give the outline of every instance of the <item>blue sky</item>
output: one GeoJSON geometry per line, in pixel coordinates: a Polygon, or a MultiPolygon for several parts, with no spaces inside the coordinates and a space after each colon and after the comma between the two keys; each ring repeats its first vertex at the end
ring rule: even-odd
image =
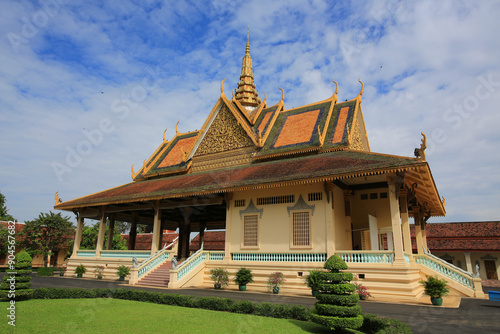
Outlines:
{"type": "Polygon", "coordinates": [[[21,222],[53,209],[55,191],[64,201],[130,182],[130,165],[135,164],[137,170],[162,141],[163,130],[168,127],[167,138],[172,138],[178,118],[180,132],[199,129],[219,96],[220,83],[224,78],[227,95],[238,83],[249,25],[255,79],[259,93],[272,105],[281,97],[280,87],[285,90],[285,107],[290,108],[325,99],[333,94],[332,78],[339,83],[339,100],[351,99],[359,93],[358,77],[366,84],[362,106],[372,151],[407,156],[420,144],[420,132],[426,133],[428,140],[427,158],[439,191],[447,200],[447,216],[432,221],[466,221],[499,220],[500,177],[497,171],[500,164],[498,127],[500,123],[500,45],[498,41],[500,2],[494,1],[271,1],[85,1],[47,0],[41,1],[5,0],[0,3],[0,191],[6,196],[9,213],[21,222]]]}

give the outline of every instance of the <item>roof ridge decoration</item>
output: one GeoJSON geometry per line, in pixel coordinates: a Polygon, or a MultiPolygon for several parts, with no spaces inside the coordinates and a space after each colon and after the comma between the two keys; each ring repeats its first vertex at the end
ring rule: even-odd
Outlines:
{"type": "Polygon", "coordinates": [[[334,106],[337,102],[338,101],[338,97],[337,95],[339,86],[337,82],[332,79],[332,82],[336,84],[336,88],[334,93],[332,97],[331,98],[333,99],[333,103],[331,104],[327,119],[323,128],[323,131],[321,131],[319,125],[318,126],[318,133],[320,142],[320,146],[323,146],[326,136],[332,112],[334,106]]]}

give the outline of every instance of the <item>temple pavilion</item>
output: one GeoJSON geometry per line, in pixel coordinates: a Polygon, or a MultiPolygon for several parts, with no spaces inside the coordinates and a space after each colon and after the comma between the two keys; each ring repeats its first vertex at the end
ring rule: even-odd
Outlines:
{"type": "Polygon", "coordinates": [[[117,266],[123,264],[133,267],[129,283],[173,288],[210,286],[209,269],[223,267],[233,274],[241,267],[253,269],[255,282],[248,289],[263,290],[270,272],[282,271],[287,279],[282,292],[309,293],[303,279],[308,270],[321,268],[325,260],[333,254],[338,254],[375,297],[419,299],[423,293],[419,280],[431,273],[449,280],[453,293],[462,296],[482,296],[480,279],[429,254],[425,234],[427,221],[433,216],[445,216],[445,204],[438,191],[425,156],[425,134],[419,149],[415,149],[415,158],[371,152],[361,106],[364,85],[362,81],[359,95],[339,103],[337,82],[333,94],[324,100],[291,109],[285,108],[285,94],[283,90],[281,100],[272,105],[260,97],[255,85],[248,38],[240,78],[230,98],[225,94],[222,81],[220,95],[200,130],[183,133],[178,132],[169,140],[165,138],[137,172],[132,168],[132,182],[76,199],[62,202],[56,197],[56,209],[74,212],[78,220],[73,253],[68,264],[69,269],[81,263],[88,267],[104,265],[111,279],[117,266]],[[111,250],[111,244],[103,245],[106,223],[113,234],[114,220],[131,222],[128,251],[111,250]],[[85,219],[100,219],[100,229],[95,251],[79,249],[85,219]],[[225,230],[225,251],[203,250],[203,238],[205,230],[225,230]],[[146,224],[152,227],[151,250],[135,250],[136,224],[146,224]],[[189,249],[189,235],[198,231],[201,248],[192,254],[189,249]],[[171,242],[162,240],[163,230],[177,230],[180,236],[171,242]],[[414,218],[416,253],[412,253],[409,217],[414,218]]]}

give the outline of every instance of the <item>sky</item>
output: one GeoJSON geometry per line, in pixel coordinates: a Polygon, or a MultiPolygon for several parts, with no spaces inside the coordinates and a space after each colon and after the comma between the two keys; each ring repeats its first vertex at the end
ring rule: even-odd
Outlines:
{"type": "Polygon", "coordinates": [[[42,212],[53,211],[55,191],[65,201],[130,182],[132,165],[138,170],[161,143],[165,128],[167,140],[174,136],[177,120],[180,133],[199,129],[219,97],[221,80],[228,97],[238,84],[248,27],[255,80],[261,99],[266,93],[268,105],[274,105],[281,97],[280,86],[285,92],[285,107],[289,109],[329,98],[335,89],[332,79],[339,83],[339,102],[356,97],[361,89],[358,78],[365,83],[362,108],[372,151],[411,157],[415,148],[420,146],[421,132],[427,135],[427,159],[440,194],[446,198],[447,216],[431,218],[430,222],[450,222],[500,220],[500,157],[499,150],[500,102],[500,1],[304,1],[300,0],[256,1],[195,1],[117,0],[99,1],[39,0],[1,0],[0,5],[0,192],[6,196],[9,213],[20,222],[35,219],[42,212]]]}

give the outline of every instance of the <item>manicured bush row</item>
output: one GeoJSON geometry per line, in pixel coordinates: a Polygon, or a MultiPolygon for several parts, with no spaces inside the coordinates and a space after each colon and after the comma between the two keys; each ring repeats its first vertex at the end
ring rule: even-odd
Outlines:
{"type": "MultiPolygon", "coordinates": [[[[311,309],[297,305],[290,305],[274,304],[266,302],[260,303],[255,303],[244,300],[240,300],[234,301],[228,298],[214,297],[203,297],[196,299],[192,296],[176,294],[168,294],[157,292],[151,292],[132,289],[108,289],[104,288],[91,290],[87,289],[74,288],[70,289],[62,288],[38,288],[33,291],[32,299],[64,299],[87,298],[109,298],[122,299],[154,303],[175,306],[198,308],[244,314],[251,314],[260,316],[289,319],[304,321],[311,321],[311,309]]],[[[363,325],[359,330],[368,333],[384,334],[411,333],[409,327],[405,324],[397,320],[385,318],[369,314],[364,315],[363,325]]]]}
{"type": "Polygon", "coordinates": [[[377,315],[369,314],[364,314],[364,319],[362,327],[359,328],[359,330],[365,333],[388,334],[411,334],[412,332],[408,325],[398,320],[382,317],[377,315]]]}
{"type": "Polygon", "coordinates": [[[37,276],[53,276],[54,274],[54,268],[52,267],[42,267],[37,269],[37,276]]]}
{"type": "MultiPolygon", "coordinates": [[[[31,282],[15,282],[15,290],[24,289],[30,289],[31,287],[31,282]]],[[[11,284],[8,282],[4,282],[0,284],[0,289],[3,290],[8,290],[11,288],[11,284]]]]}

